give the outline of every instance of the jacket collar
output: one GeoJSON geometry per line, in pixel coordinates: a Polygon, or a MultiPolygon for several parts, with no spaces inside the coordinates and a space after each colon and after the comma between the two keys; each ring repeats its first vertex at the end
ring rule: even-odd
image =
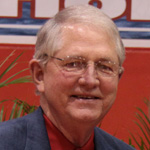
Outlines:
{"type": "Polygon", "coordinates": [[[43,112],[41,107],[39,107],[34,113],[27,115],[29,117],[26,117],[27,121],[27,138],[26,143],[25,150],[50,150],[51,148],[50,149],[50,144],[49,142],[47,133],[44,120],[43,116],[43,112]]]}

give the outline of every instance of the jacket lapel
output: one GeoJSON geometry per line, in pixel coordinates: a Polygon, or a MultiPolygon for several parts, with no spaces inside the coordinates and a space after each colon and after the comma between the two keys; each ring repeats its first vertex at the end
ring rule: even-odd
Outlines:
{"type": "Polygon", "coordinates": [[[27,138],[26,143],[25,150],[51,150],[50,145],[46,129],[44,120],[42,110],[40,106],[35,112],[29,115],[28,114],[27,121],[27,138]]]}

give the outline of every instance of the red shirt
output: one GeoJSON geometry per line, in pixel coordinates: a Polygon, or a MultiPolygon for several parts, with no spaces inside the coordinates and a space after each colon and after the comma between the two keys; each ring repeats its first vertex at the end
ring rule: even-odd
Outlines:
{"type": "Polygon", "coordinates": [[[51,146],[51,150],[94,150],[94,131],[93,133],[89,140],[88,141],[83,147],[79,148],[74,145],[59,131],[52,123],[45,114],[44,116],[43,114],[45,121],[46,127],[49,139],[50,144],[51,146]]]}

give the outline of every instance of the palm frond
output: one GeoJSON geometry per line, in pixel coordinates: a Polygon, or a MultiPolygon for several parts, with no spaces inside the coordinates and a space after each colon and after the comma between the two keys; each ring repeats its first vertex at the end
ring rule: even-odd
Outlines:
{"type": "Polygon", "coordinates": [[[7,86],[11,84],[25,83],[33,82],[32,81],[32,80],[31,76],[27,75],[29,76],[20,77],[22,78],[15,79],[9,82],[8,81],[10,80],[18,74],[24,71],[22,69],[22,71],[15,74],[7,79],[1,83],[0,84],[0,88],[5,87],[3,86],[7,86]]]}
{"type": "Polygon", "coordinates": [[[132,144],[132,140],[129,136],[129,143],[128,141],[129,145],[131,145],[133,147],[135,146],[132,144]]]}
{"type": "Polygon", "coordinates": [[[149,119],[147,114],[145,114],[143,110],[141,108],[137,107],[136,109],[140,112],[141,112],[143,116],[147,121],[149,125],[150,123],[150,119],[149,119]]]}
{"type": "MultiPolygon", "coordinates": [[[[139,124],[139,123],[135,121],[135,123],[140,129],[145,138],[150,145],[150,141],[148,137],[146,132],[144,131],[143,126],[139,124]]],[[[150,136],[150,135],[149,134],[149,136],[150,136]]]]}
{"type": "Polygon", "coordinates": [[[4,121],[3,120],[3,118],[4,114],[3,116],[4,112],[4,106],[3,106],[0,112],[0,122],[4,121]]]}
{"type": "Polygon", "coordinates": [[[24,105],[23,106],[23,113],[29,114],[30,113],[36,110],[34,109],[37,109],[37,106],[28,104],[28,103],[19,99],[14,100],[15,104],[16,102],[18,106],[24,105]]]}
{"type": "Polygon", "coordinates": [[[38,107],[34,105],[30,105],[26,102],[19,99],[14,99],[16,100],[6,100],[0,101],[1,104],[5,104],[4,103],[9,101],[13,102],[13,107],[12,105],[11,111],[8,115],[7,110],[4,109],[4,105],[3,105],[1,110],[0,113],[0,122],[13,119],[18,118],[25,115],[26,114],[28,114],[36,110],[37,108],[38,107]],[[9,116],[8,120],[7,118],[6,120],[6,116],[9,116]]]}
{"type": "MultiPolygon", "coordinates": [[[[8,72],[13,71],[14,67],[18,64],[18,59],[22,56],[24,52],[22,52],[16,56],[14,56],[16,50],[14,50],[1,62],[0,63],[0,69],[4,69],[2,70],[4,71],[0,70],[0,88],[13,84],[24,83],[32,82],[31,76],[29,75],[24,76],[17,78],[17,75],[21,75],[19,74],[23,73],[29,69],[27,68],[23,69],[9,76],[5,79],[3,77],[7,75],[8,72]],[[9,65],[7,67],[6,62],[11,61],[9,65]],[[15,58],[10,60],[10,59],[13,55],[15,58]]],[[[0,112],[0,122],[5,121],[9,119],[12,119],[17,118],[33,111],[36,109],[36,106],[29,106],[30,105],[18,99],[14,99],[16,100],[11,100],[13,103],[13,105],[11,109],[11,112],[6,110],[8,110],[8,108],[4,107],[5,105],[2,106],[0,112]],[[26,106],[28,106],[29,107],[27,109],[26,106]]],[[[4,104],[5,102],[10,101],[9,99],[5,99],[0,101],[0,104],[4,104]]]]}
{"type": "Polygon", "coordinates": [[[10,53],[12,54],[10,54],[4,59],[0,65],[0,68],[5,64],[10,57],[14,55],[15,50],[10,53]]]}
{"type": "MultiPolygon", "coordinates": [[[[131,132],[129,132],[132,138],[136,144],[139,148],[141,147],[138,141],[135,137],[131,132]]],[[[130,143],[128,144],[133,143],[131,141],[133,140],[130,139],[130,143]]]]}
{"type": "MultiPolygon", "coordinates": [[[[0,75],[0,78],[1,80],[3,76],[8,72],[17,64],[16,61],[20,58],[23,53],[23,52],[17,56],[11,63],[0,75]]],[[[1,65],[1,66],[5,64],[3,63],[9,60],[8,59],[10,58],[10,55],[11,57],[13,52],[13,55],[15,51],[14,50],[4,61],[1,65]]]]}
{"type": "MultiPolygon", "coordinates": [[[[147,115],[141,108],[138,107],[136,108],[138,112],[136,112],[136,117],[138,121],[134,121],[134,122],[138,127],[140,129],[141,133],[138,133],[138,136],[140,140],[137,139],[133,134],[134,133],[129,132],[133,140],[137,146],[140,150],[150,150],[150,121],[148,117],[148,113],[147,115]]],[[[148,105],[150,101],[147,99],[145,102],[146,106],[150,106],[148,105]]],[[[131,137],[129,143],[129,144],[133,144],[131,142],[131,137]]]]}
{"type": "Polygon", "coordinates": [[[11,114],[10,115],[9,120],[13,119],[15,112],[16,107],[16,103],[15,102],[12,108],[11,114]]]}
{"type": "MultiPolygon", "coordinates": [[[[0,88],[5,87],[3,86],[7,86],[11,84],[23,83],[32,82],[31,77],[32,76],[26,75],[28,76],[24,76],[16,79],[13,78],[20,74],[28,70],[28,68],[24,68],[26,69],[23,69],[12,75],[6,79],[2,82],[0,82],[0,88]]],[[[23,52],[21,53],[15,57],[15,59],[9,64],[11,65],[8,65],[0,75],[0,81],[4,76],[5,75],[17,65],[17,60],[22,56],[23,52]]],[[[8,61],[10,57],[14,55],[15,51],[15,50],[10,54],[8,55],[4,61],[0,64],[0,68],[8,61]]]]}
{"type": "Polygon", "coordinates": [[[141,121],[141,125],[144,127],[142,128],[146,130],[144,131],[146,131],[148,135],[150,135],[150,131],[148,119],[147,121],[143,119],[143,117],[139,114],[137,112],[136,117],[139,121],[140,123],[141,121]]]}

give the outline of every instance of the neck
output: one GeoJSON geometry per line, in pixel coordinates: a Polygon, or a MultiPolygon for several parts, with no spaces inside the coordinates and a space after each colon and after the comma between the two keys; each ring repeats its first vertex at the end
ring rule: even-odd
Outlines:
{"type": "Polygon", "coordinates": [[[88,141],[92,134],[94,130],[95,125],[91,125],[91,123],[89,122],[80,122],[72,120],[71,121],[66,119],[67,118],[63,118],[63,120],[57,119],[56,119],[57,117],[52,116],[50,112],[49,114],[47,111],[44,111],[44,112],[46,115],[51,121],[59,130],[61,132],[62,132],[65,137],[72,143],[77,147],[81,147],[85,145],[88,141]]]}
{"type": "Polygon", "coordinates": [[[82,147],[83,146],[87,143],[93,132],[94,128],[88,127],[88,128],[83,125],[79,125],[75,126],[76,125],[71,125],[67,126],[65,123],[65,125],[57,126],[57,127],[64,135],[68,140],[76,146],[78,147],[82,147]]]}

